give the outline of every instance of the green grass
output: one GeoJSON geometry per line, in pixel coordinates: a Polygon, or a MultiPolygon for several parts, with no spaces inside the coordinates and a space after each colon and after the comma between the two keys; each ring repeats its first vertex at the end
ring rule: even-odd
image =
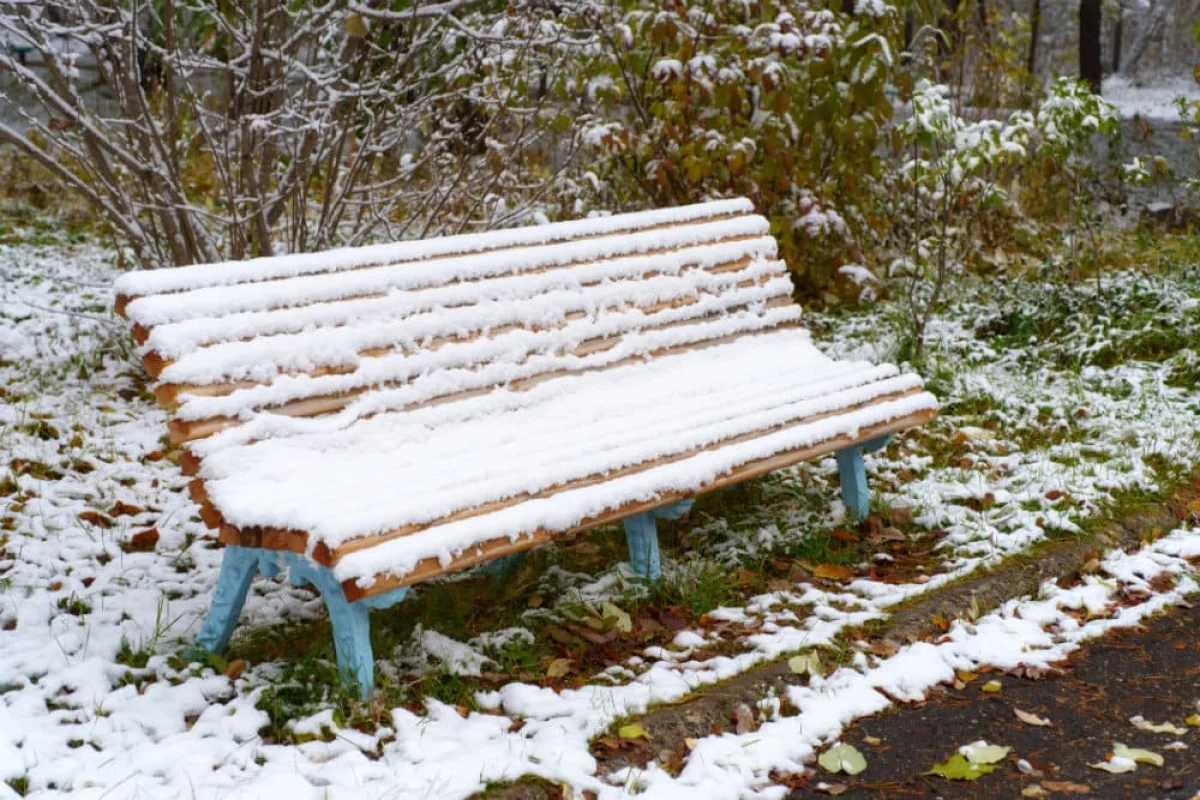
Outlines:
{"type": "Polygon", "coordinates": [[[31,786],[28,774],[7,779],[6,783],[18,796],[23,797],[28,796],[31,786]]]}

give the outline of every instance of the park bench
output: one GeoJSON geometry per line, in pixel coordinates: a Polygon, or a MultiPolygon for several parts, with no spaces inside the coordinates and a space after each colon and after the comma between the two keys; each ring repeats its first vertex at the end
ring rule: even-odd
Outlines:
{"type": "Polygon", "coordinates": [[[196,646],[217,653],[227,645],[254,573],[279,573],[318,588],[330,612],[339,667],[365,694],[374,685],[368,610],[393,605],[416,583],[514,554],[554,538],[623,519],[633,571],[653,580],[659,573],[655,519],[681,515],[696,494],[835,452],[845,505],[858,518],[869,512],[862,452],[934,416],[936,403],[917,377],[890,366],[828,359],[812,345],[766,220],[743,199],[690,206],[491,232],[129,274],[118,280],[117,312],[129,319],[160,404],[173,411],[168,436],[184,448],[181,464],[203,519],[226,547],[210,611],[196,646]]]}

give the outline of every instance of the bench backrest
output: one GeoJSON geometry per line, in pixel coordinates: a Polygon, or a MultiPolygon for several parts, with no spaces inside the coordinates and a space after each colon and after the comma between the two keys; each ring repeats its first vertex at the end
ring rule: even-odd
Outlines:
{"type": "Polygon", "coordinates": [[[765,220],[743,199],[502,231],[130,274],[119,279],[118,311],[133,320],[147,370],[158,379],[158,401],[177,412],[169,430],[174,443],[187,442],[239,427],[217,439],[245,440],[310,428],[318,421],[301,418],[336,414],[321,424],[341,424],[361,416],[484,393],[502,387],[518,390],[548,378],[659,356],[797,322],[800,310],[791,299],[792,287],[765,220]]]}

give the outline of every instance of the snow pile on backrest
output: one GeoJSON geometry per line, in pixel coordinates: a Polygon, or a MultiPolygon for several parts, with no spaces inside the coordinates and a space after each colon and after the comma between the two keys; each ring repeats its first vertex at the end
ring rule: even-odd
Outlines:
{"type": "MultiPolygon", "coordinates": [[[[790,299],[792,287],[765,218],[751,214],[748,202],[736,200],[523,229],[282,258],[214,265],[127,276],[121,291],[138,296],[126,305],[127,316],[147,332],[143,349],[148,368],[163,381],[159,397],[179,407],[171,435],[178,441],[199,439],[230,426],[252,421],[265,410],[288,416],[337,415],[341,425],[364,416],[526,382],[609,367],[796,323],[800,311],[790,299]]],[[[279,421],[251,426],[261,436],[281,435],[296,426],[279,421]]]]}
{"type": "Polygon", "coordinates": [[[337,272],[371,266],[418,261],[450,255],[475,253],[488,250],[552,243],[726,216],[752,213],[754,207],[748,199],[738,198],[700,204],[527,227],[359,247],[342,248],[330,251],[271,257],[126,274],[116,282],[117,293],[132,297],[329,272],[337,272]]]}

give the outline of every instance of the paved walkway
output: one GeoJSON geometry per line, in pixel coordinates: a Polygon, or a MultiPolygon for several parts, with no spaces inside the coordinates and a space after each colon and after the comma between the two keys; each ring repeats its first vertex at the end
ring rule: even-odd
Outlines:
{"type": "Polygon", "coordinates": [[[1058,675],[1035,680],[1004,675],[982,675],[963,686],[934,694],[922,706],[909,706],[858,722],[846,731],[843,741],[857,746],[867,758],[868,769],[854,778],[837,781],[825,773],[790,794],[790,798],[829,797],[814,787],[819,779],[848,786],[842,798],[1001,798],[1086,796],[1104,798],[1174,799],[1200,797],[1200,729],[1184,722],[1200,709],[1200,599],[1196,607],[1178,608],[1149,620],[1146,627],[1114,633],[1078,651],[1058,675]],[[959,746],[981,739],[1013,749],[993,773],[972,781],[953,781],[921,774],[952,756],[959,746]],[[1134,772],[1112,775],[1087,765],[1105,759],[1115,742],[1156,752],[1165,758],[1162,768],[1140,763],[1134,772]],[[1129,721],[1137,715],[1152,723],[1168,722],[1188,730],[1182,735],[1142,731],[1129,721]],[[1051,726],[1039,727],[1020,722],[1015,713],[1016,708],[1050,720],[1051,726]],[[983,693],[981,685],[995,677],[1003,686],[998,693],[983,693]],[[1021,758],[1042,775],[1024,774],[1017,765],[1021,758]],[[1188,749],[1168,749],[1176,740],[1188,749]]]}

